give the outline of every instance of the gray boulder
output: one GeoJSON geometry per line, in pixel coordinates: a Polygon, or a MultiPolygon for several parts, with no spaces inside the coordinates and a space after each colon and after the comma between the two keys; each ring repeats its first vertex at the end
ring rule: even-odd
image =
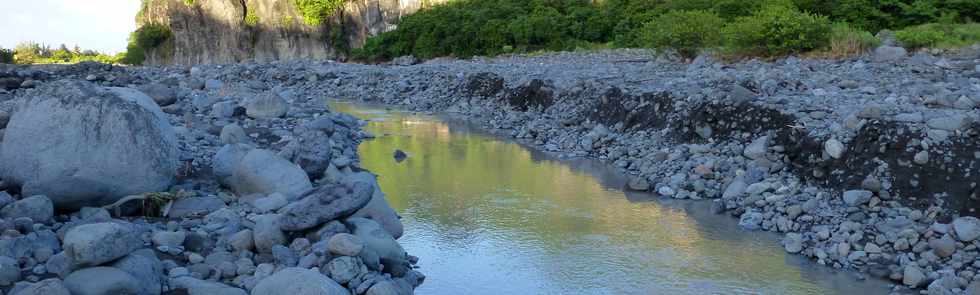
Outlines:
{"type": "Polygon", "coordinates": [[[20,280],[21,278],[21,270],[18,261],[12,258],[4,256],[0,256],[0,286],[8,286],[20,280]]]}
{"type": "Polygon", "coordinates": [[[126,272],[114,267],[94,267],[78,270],[68,275],[65,279],[64,283],[67,289],[74,295],[133,295],[140,294],[140,282],[135,278],[126,272]]]}
{"type": "Polygon", "coordinates": [[[262,253],[271,253],[272,249],[275,245],[282,245],[286,243],[286,238],[285,233],[281,230],[280,215],[276,214],[260,215],[255,219],[255,226],[252,233],[255,248],[262,253]]]}
{"type": "Polygon", "coordinates": [[[220,283],[202,280],[189,276],[184,276],[171,279],[170,281],[170,285],[173,289],[186,291],[188,295],[247,295],[247,291],[220,283]]]}
{"type": "Polygon", "coordinates": [[[45,223],[51,221],[54,213],[54,207],[52,201],[45,196],[32,196],[12,203],[0,209],[0,217],[10,220],[22,217],[31,218],[34,222],[45,223]]]}
{"type": "Polygon", "coordinates": [[[328,262],[324,269],[324,273],[328,273],[331,278],[339,283],[343,284],[347,283],[362,273],[366,273],[367,269],[360,260],[359,258],[348,256],[341,256],[343,257],[338,257],[328,262]]]}
{"type": "Polygon", "coordinates": [[[251,295],[295,295],[299,294],[310,295],[345,295],[351,293],[346,289],[333,280],[313,270],[292,267],[283,269],[266,278],[262,279],[252,290],[251,295]]]}
{"type": "Polygon", "coordinates": [[[39,282],[30,284],[23,288],[12,292],[11,295],[71,295],[70,291],[66,288],[60,279],[54,278],[39,281],[39,282]]]}
{"type": "Polygon", "coordinates": [[[937,256],[943,258],[951,256],[956,252],[956,243],[953,239],[948,236],[941,237],[943,238],[930,240],[929,245],[937,256]]]}
{"type": "Polygon", "coordinates": [[[219,136],[220,140],[223,144],[228,144],[247,143],[250,141],[243,128],[237,124],[230,124],[223,126],[219,136]]]}
{"type": "Polygon", "coordinates": [[[759,230],[763,221],[764,217],[762,213],[754,211],[747,211],[741,215],[740,219],[738,224],[743,228],[749,230],[759,230]]]}
{"type": "Polygon", "coordinates": [[[122,257],[143,246],[143,242],[132,226],[111,222],[80,225],[72,228],[65,234],[63,246],[68,257],[78,265],[99,265],[122,257]]]}
{"type": "Polygon", "coordinates": [[[302,132],[293,140],[288,143],[283,149],[281,155],[300,166],[312,179],[316,179],[320,178],[331,163],[332,159],[333,142],[330,135],[323,131],[313,130],[302,132]]]}
{"type": "Polygon", "coordinates": [[[384,279],[374,284],[367,290],[366,295],[405,295],[412,293],[405,290],[394,281],[390,279],[384,279]]]}
{"type": "Polygon", "coordinates": [[[375,253],[383,260],[402,261],[407,260],[407,255],[401,245],[385,230],[376,222],[372,220],[363,218],[348,218],[345,222],[352,230],[352,234],[360,238],[364,243],[364,249],[369,250],[375,253]]]}
{"type": "Polygon", "coordinates": [[[268,150],[260,149],[252,149],[245,152],[246,148],[241,145],[224,146],[216,155],[213,164],[214,172],[221,183],[229,187],[239,195],[280,193],[291,199],[295,198],[312,189],[312,184],[304,171],[298,166],[268,150]]]}
{"type": "Polygon", "coordinates": [[[139,282],[140,290],[139,294],[144,295],[158,295],[162,293],[163,271],[163,265],[152,250],[148,249],[142,249],[136,251],[125,257],[113,263],[112,266],[121,270],[131,275],[139,282]]]}
{"type": "Polygon", "coordinates": [[[873,60],[879,62],[886,62],[899,60],[905,58],[907,55],[907,50],[901,47],[891,46],[880,46],[874,50],[872,57],[873,60]]]}
{"type": "Polygon", "coordinates": [[[346,233],[339,233],[330,237],[327,243],[327,247],[330,254],[344,256],[358,256],[364,247],[364,242],[357,236],[346,233]]]}
{"type": "Polygon", "coordinates": [[[246,115],[252,118],[259,119],[276,118],[285,116],[288,111],[289,107],[288,103],[274,91],[269,91],[255,96],[245,102],[244,106],[246,110],[246,115]]]}
{"type": "Polygon", "coordinates": [[[973,217],[961,217],[956,219],[952,222],[953,228],[956,234],[960,241],[966,242],[970,242],[980,237],[980,219],[973,217]]]}
{"type": "Polygon", "coordinates": [[[284,210],[281,222],[282,229],[286,231],[299,231],[313,228],[330,221],[348,216],[365,206],[371,200],[374,190],[369,184],[362,182],[334,184],[324,185],[305,195],[300,201],[289,204],[284,210]]]}
{"type": "Polygon", "coordinates": [[[165,190],[173,183],[178,166],[177,138],[165,115],[151,99],[137,90],[126,88],[101,88],[82,81],[56,81],[44,85],[22,103],[11,119],[0,147],[0,175],[8,183],[21,186],[23,195],[47,195],[57,208],[76,209],[86,206],[103,206],[128,195],[165,190]]]}
{"type": "Polygon", "coordinates": [[[177,95],[176,90],[166,85],[155,83],[151,84],[147,84],[140,87],[138,89],[151,98],[154,102],[160,106],[165,106],[173,104],[177,101],[177,95]]]}
{"type": "Polygon", "coordinates": [[[248,152],[255,148],[246,144],[227,144],[218,150],[212,160],[212,172],[219,182],[228,186],[229,186],[233,174],[235,169],[248,152]]]}
{"type": "Polygon", "coordinates": [[[872,191],[864,190],[850,190],[843,192],[842,197],[843,201],[849,206],[858,206],[862,205],[866,203],[870,200],[873,195],[872,191]]]}
{"type": "Polygon", "coordinates": [[[903,271],[903,284],[910,287],[917,287],[924,284],[926,280],[926,276],[920,268],[914,265],[906,265],[903,271]]]}
{"type": "Polygon", "coordinates": [[[798,253],[802,251],[803,245],[803,236],[799,233],[787,233],[783,241],[784,248],[787,252],[792,253],[798,253]]]}
{"type": "Polygon", "coordinates": [[[379,223],[392,236],[396,239],[401,237],[404,231],[402,223],[399,216],[386,200],[385,195],[381,190],[377,183],[376,176],[367,172],[358,172],[349,176],[348,181],[369,183],[372,186],[374,191],[368,204],[350,216],[371,219],[379,223]]]}

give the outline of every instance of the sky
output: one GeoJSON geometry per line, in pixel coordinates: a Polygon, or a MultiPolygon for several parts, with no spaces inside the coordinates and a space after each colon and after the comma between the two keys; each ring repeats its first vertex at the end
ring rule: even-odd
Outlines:
{"type": "Polygon", "coordinates": [[[65,43],[69,48],[77,45],[83,49],[89,49],[111,54],[125,51],[128,35],[136,28],[135,17],[140,5],[141,0],[0,0],[0,47],[11,48],[24,41],[33,41],[55,47],[65,43]]]}

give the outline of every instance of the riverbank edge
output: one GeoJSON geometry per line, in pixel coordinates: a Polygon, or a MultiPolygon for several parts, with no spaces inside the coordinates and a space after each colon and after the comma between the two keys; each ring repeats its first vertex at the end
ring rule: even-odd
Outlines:
{"type": "MultiPolygon", "coordinates": [[[[587,120],[563,125],[560,132],[577,135],[592,142],[641,140],[656,130],[666,131],[669,145],[695,155],[709,149],[744,158],[749,164],[728,174],[720,191],[694,199],[711,199],[714,212],[732,214],[744,228],[767,230],[784,234],[783,244],[787,252],[807,256],[821,264],[897,281],[896,290],[902,285],[914,288],[957,290],[978,290],[980,285],[969,263],[977,248],[976,241],[963,240],[950,223],[955,214],[932,198],[900,198],[866,175],[885,175],[900,180],[917,172],[870,171],[860,167],[862,163],[878,160],[879,153],[872,151],[879,143],[874,141],[849,145],[836,152],[835,138],[812,138],[795,123],[797,119],[769,106],[749,101],[706,101],[685,109],[671,109],[672,103],[684,100],[666,92],[656,93],[631,92],[614,86],[590,90],[558,88],[544,80],[534,79],[514,86],[501,75],[489,71],[466,76],[462,85],[414,85],[418,89],[442,95],[419,98],[414,91],[407,91],[398,99],[380,99],[385,103],[402,106],[417,111],[448,112],[500,136],[518,139],[540,150],[598,159],[634,177],[629,189],[655,192],[666,197],[687,198],[661,174],[637,172],[616,161],[603,149],[601,154],[594,146],[565,149],[547,144],[529,131],[536,118],[552,118],[555,110],[581,109],[585,105],[595,107],[587,120]],[[820,168],[849,167],[862,178],[820,178],[820,168]],[[641,121],[628,115],[635,112],[616,107],[639,101],[644,111],[662,114],[641,121]],[[747,181],[757,164],[769,165],[771,174],[758,181],[747,181]],[[905,217],[882,220],[861,217],[892,209],[905,217]],[[804,186],[813,196],[808,198],[788,193],[804,186]],[[741,114],[730,127],[724,120],[732,114],[741,114]],[[509,117],[518,117],[517,122],[500,123],[509,117]],[[623,131],[624,123],[640,128],[623,131]],[[753,134],[748,140],[737,135],[743,132],[753,134]],[[954,253],[936,254],[948,251],[950,238],[954,253]],[[711,131],[707,137],[701,131],[706,125],[711,131]],[[601,129],[606,135],[591,139],[601,129]],[[580,104],[598,98],[597,104],[580,104]]],[[[857,131],[856,140],[886,133],[885,141],[905,145],[914,139],[909,126],[880,118],[867,117],[869,122],[857,131]]],[[[952,139],[954,144],[940,147],[963,159],[972,158],[976,146],[964,137],[952,139]]],[[[954,174],[939,165],[913,168],[948,177],[954,174]]],[[[905,151],[895,150],[890,161],[914,158],[905,151]]],[[[957,188],[943,184],[927,184],[925,189],[948,190],[957,188]]],[[[696,166],[695,173],[712,174],[711,167],[696,166]]],[[[327,90],[327,94],[343,96],[351,93],[327,90]]],[[[656,155],[667,162],[672,153],[656,155]]],[[[367,87],[363,93],[384,91],[367,87]]]]}

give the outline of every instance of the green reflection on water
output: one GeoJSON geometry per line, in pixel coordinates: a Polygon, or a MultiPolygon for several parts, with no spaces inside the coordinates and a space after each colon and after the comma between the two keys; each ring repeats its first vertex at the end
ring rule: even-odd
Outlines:
{"type": "Polygon", "coordinates": [[[695,219],[688,205],[670,206],[656,202],[630,203],[618,189],[604,187],[593,175],[552,160],[545,160],[520,145],[477,133],[456,130],[437,118],[352,104],[332,103],[331,108],[373,121],[364,128],[378,137],[362,144],[359,150],[363,167],[380,175],[379,182],[392,206],[403,215],[407,233],[400,241],[411,254],[421,257],[422,270],[429,277],[416,293],[424,294],[819,294],[856,292],[864,288],[883,288],[878,284],[848,280],[807,270],[815,265],[789,263],[775,239],[771,235],[739,233],[733,218],[711,216],[695,219]],[[392,155],[399,148],[410,155],[405,161],[397,164],[392,155]]]}

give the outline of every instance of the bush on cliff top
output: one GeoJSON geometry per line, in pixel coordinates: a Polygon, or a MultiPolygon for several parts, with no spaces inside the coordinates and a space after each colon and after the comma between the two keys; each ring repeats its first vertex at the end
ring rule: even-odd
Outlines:
{"type": "Polygon", "coordinates": [[[315,26],[320,25],[338,9],[344,4],[344,0],[292,0],[294,7],[299,11],[303,18],[303,22],[308,25],[315,26]]]}

